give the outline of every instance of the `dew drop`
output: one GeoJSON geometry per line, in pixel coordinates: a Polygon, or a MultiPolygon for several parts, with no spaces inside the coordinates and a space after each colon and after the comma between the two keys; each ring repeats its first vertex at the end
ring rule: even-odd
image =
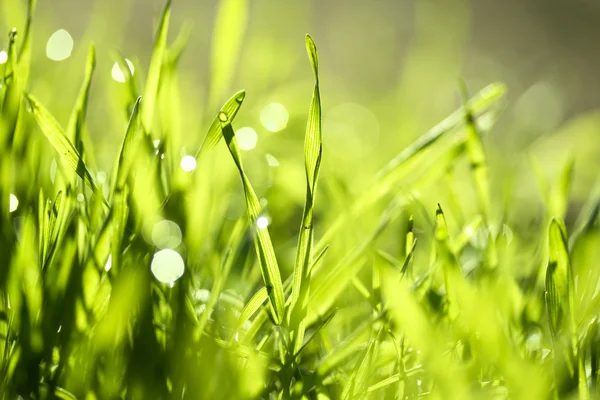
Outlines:
{"type": "Polygon", "coordinates": [[[1,52],[0,50],[0,64],[3,64],[7,62],[8,58],[8,53],[6,51],[2,50],[1,52]]]}
{"type": "Polygon", "coordinates": [[[10,194],[9,201],[9,212],[11,213],[17,210],[17,209],[19,205],[19,201],[18,199],[14,194],[10,194]]]}
{"type": "Polygon", "coordinates": [[[256,224],[258,228],[263,229],[267,228],[269,224],[269,220],[266,216],[262,216],[257,219],[256,224]]]}
{"type": "Polygon", "coordinates": [[[18,29],[14,28],[10,31],[9,35],[9,39],[11,44],[14,43],[14,42],[18,35],[17,30],[18,29]]]}
{"type": "Polygon", "coordinates": [[[219,120],[224,123],[228,121],[228,117],[226,113],[222,111],[220,111],[219,114],[219,120]]]}
{"type": "Polygon", "coordinates": [[[183,275],[185,268],[183,258],[176,251],[169,249],[164,249],[155,253],[151,263],[151,270],[156,279],[164,283],[170,284],[178,279],[183,275]]]}
{"type": "Polygon", "coordinates": [[[246,93],[244,92],[246,91],[243,91],[237,95],[236,100],[237,102],[241,104],[244,101],[246,93]]]}

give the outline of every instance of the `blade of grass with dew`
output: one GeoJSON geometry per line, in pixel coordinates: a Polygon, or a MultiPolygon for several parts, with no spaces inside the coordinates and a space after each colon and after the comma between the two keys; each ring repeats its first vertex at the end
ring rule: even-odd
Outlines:
{"type": "Polygon", "coordinates": [[[148,70],[148,73],[144,90],[144,102],[141,111],[141,117],[142,125],[148,135],[151,131],[155,113],[155,108],[157,100],[163,63],[167,47],[167,38],[171,9],[171,0],[167,0],[163,10],[158,29],[148,70]]]}
{"type": "Polygon", "coordinates": [[[253,295],[243,308],[237,323],[236,327],[235,332],[238,332],[242,327],[260,308],[268,298],[268,292],[266,287],[262,287],[253,295]]]}
{"type": "Polygon", "coordinates": [[[27,93],[27,98],[32,108],[33,113],[43,133],[54,148],[58,153],[60,157],[97,195],[102,196],[91,175],[79,153],[71,142],[67,137],[57,121],[49,112],[36,98],[27,93]]]}
{"type": "MultiPolygon", "coordinates": [[[[283,321],[285,304],[283,290],[283,286],[278,264],[271,239],[268,231],[268,227],[258,227],[257,225],[256,230],[255,248],[264,282],[269,293],[270,303],[272,307],[272,317],[276,324],[280,324],[283,321]]],[[[238,169],[243,185],[245,194],[247,210],[251,226],[255,226],[262,208],[254,190],[243,168],[240,151],[236,141],[234,132],[231,123],[233,118],[224,111],[219,112],[219,118],[221,125],[222,134],[228,146],[231,155],[238,169]]]]}
{"type": "MultiPolygon", "coordinates": [[[[202,155],[212,149],[218,144],[222,137],[221,130],[221,122],[218,114],[214,119],[196,155],[196,160],[202,155]]],[[[245,91],[241,90],[235,94],[225,103],[221,109],[222,112],[229,116],[230,120],[233,120],[237,114],[245,98],[245,91]]]]}
{"type": "Polygon", "coordinates": [[[318,176],[322,157],[321,106],[318,71],[318,56],[315,44],[311,37],[306,35],[306,45],[315,80],[315,84],[308,119],[305,137],[304,151],[306,180],[306,195],[304,208],[297,249],[296,261],[293,276],[290,309],[290,333],[292,337],[292,354],[298,353],[304,339],[305,323],[305,318],[307,311],[307,302],[310,288],[311,268],[310,270],[314,232],[313,223],[313,214],[318,176]]]}
{"type": "Polygon", "coordinates": [[[249,16],[249,7],[250,5],[248,0],[220,0],[218,6],[212,38],[211,49],[211,85],[208,103],[212,108],[220,102],[224,92],[228,91],[228,87],[234,74],[237,62],[241,53],[241,48],[249,16]]]}

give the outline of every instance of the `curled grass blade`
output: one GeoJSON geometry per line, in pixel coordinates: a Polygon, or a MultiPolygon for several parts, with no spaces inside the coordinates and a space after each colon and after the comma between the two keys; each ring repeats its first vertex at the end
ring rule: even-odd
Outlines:
{"type": "Polygon", "coordinates": [[[306,196],[298,243],[296,261],[293,275],[290,310],[290,332],[293,338],[292,349],[293,354],[298,353],[304,340],[305,320],[311,273],[310,269],[313,243],[313,214],[318,176],[322,157],[321,106],[318,73],[318,57],[316,47],[311,37],[307,35],[306,40],[307,50],[315,78],[315,83],[312,100],[309,112],[307,127],[305,137],[304,153],[306,178],[306,196]]]}

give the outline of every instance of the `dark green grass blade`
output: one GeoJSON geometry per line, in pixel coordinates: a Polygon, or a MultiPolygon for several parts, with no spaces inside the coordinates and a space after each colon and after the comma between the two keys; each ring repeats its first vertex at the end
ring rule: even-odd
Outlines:
{"type": "Polygon", "coordinates": [[[60,157],[95,193],[100,193],[91,175],[77,150],[65,134],[63,130],[55,119],[44,106],[40,103],[31,95],[27,93],[27,98],[32,108],[33,113],[43,133],[57,152],[58,152],[60,157]]]}
{"type": "Polygon", "coordinates": [[[167,0],[163,10],[160,23],[155,41],[144,90],[144,101],[141,112],[142,125],[147,133],[151,131],[153,121],[154,117],[160,83],[162,65],[167,49],[167,38],[171,8],[171,0],[167,0]]]}
{"type": "Polygon", "coordinates": [[[296,260],[293,276],[290,310],[290,332],[293,338],[292,349],[293,354],[298,353],[304,339],[305,324],[304,319],[306,315],[311,273],[310,269],[313,243],[313,213],[315,202],[316,189],[322,154],[321,107],[318,73],[318,57],[315,45],[311,37],[306,35],[306,45],[315,78],[315,85],[309,113],[305,139],[305,146],[304,150],[306,179],[306,197],[299,237],[296,260]]]}
{"type": "MultiPolygon", "coordinates": [[[[222,137],[221,130],[221,123],[218,114],[214,119],[202,144],[196,155],[196,160],[202,155],[212,149],[218,144],[222,137]]],[[[221,109],[221,111],[228,115],[230,120],[233,120],[237,114],[245,98],[245,90],[240,90],[225,103],[221,109]]]]}
{"type": "MultiPolygon", "coordinates": [[[[276,324],[282,323],[284,315],[284,300],[283,287],[278,264],[271,239],[267,228],[256,227],[256,231],[255,248],[264,282],[269,293],[270,303],[272,307],[272,317],[276,324]]],[[[255,226],[262,209],[261,205],[243,168],[240,151],[236,141],[234,132],[231,123],[231,117],[223,110],[219,114],[222,132],[231,154],[240,174],[244,189],[246,201],[247,211],[251,226],[255,226]]]]}

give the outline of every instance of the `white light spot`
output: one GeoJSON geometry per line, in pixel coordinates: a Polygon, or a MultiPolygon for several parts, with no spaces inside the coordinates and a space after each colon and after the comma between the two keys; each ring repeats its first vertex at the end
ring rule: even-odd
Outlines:
{"type": "Polygon", "coordinates": [[[235,337],[235,341],[238,342],[239,342],[239,332],[236,332],[235,337]]]}
{"type": "Polygon", "coordinates": [[[257,219],[256,224],[258,228],[263,229],[267,228],[269,224],[269,221],[267,217],[263,216],[262,216],[257,219]]]}
{"type": "Polygon", "coordinates": [[[156,279],[161,282],[170,284],[178,279],[183,275],[185,268],[183,258],[176,251],[169,249],[164,249],[155,253],[151,263],[151,270],[156,279]]]}
{"type": "Polygon", "coordinates": [[[257,144],[258,136],[256,132],[252,128],[248,127],[243,127],[238,130],[235,134],[239,147],[243,150],[250,150],[254,148],[257,144]]]}
{"type": "Polygon", "coordinates": [[[285,106],[279,103],[271,103],[263,108],[260,115],[260,119],[263,126],[268,130],[272,132],[278,132],[282,130],[287,126],[289,119],[289,114],[285,106]]]}
{"type": "Polygon", "coordinates": [[[266,155],[267,163],[270,167],[277,167],[280,165],[278,160],[273,156],[270,154],[268,154],[266,155]]]}
{"type": "Polygon", "coordinates": [[[173,281],[169,283],[169,287],[172,288],[174,287],[175,283],[174,281],[173,281]]]}
{"type": "Polygon", "coordinates": [[[540,334],[536,333],[535,333],[530,336],[527,339],[525,344],[528,351],[533,352],[540,350],[541,346],[541,338],[540,334]]]}
{"type": "Polygon", "coordinates": [[[112,267],[112,255],[109,255],[104,268],[108,273],[112,267]]]}
{"type": "Polygon", "coordinates": [[[196,169],[196,161],[195,157],[189,155],[185,155],[181,160],[180,165],[182,169],[186,172],[190,172],[196,169]]]}
{"type": "Polygon", "coordinates": [[[50,178],[52,183],[56,182],[55,181],[57,170],[57,163],[56,159],[53,159],[53,160],[50,167],[50,178]]]}
{"type": "Polygon", "coordinates": [[[55,61],[61,61],[67,59],[71,55],[73,48],[74,43],[72,37],[65,29],[61,29],[52,34],[47,43],[46,51],[47,57],[55,61]]]}
{"type": "Polygon", "coordinates": [[[57,332],[59,332],[57,333],[61,332],[62,328],[62,325],[59,325],[57,332]]]}
{"type": "Polygon", "coordinates": [[[162,220],[154,224],[152,231],[152,240],[155,245],[160,249],[171,248],[169,249],[176,248],[181,242],[182,238],[182,234],[181,230],[177,224],[172,221],[166,220],[162,220]]]}
{"type": "Polygon", "coordinates": [[[85,196],[81,193],[80,192],[77,196],[77,201],[82,203],[83,202],[85,201],[85,196]]]}
{"type": "Polygon", "coordinates": [[[157,149],[158,148],[160,144],[160,140],[154,140],[153,143],[155,149],[157,149]]]}
{"type": "Polygon", "coordinates": [[[420,386],[421,386],[422,382],[421,380],[417,380],[417,385],[420,386]]]}
{"type": "Polygon", "coordinates": [[[6,63],[8,59],[8,55],[6,51],[2,50],[1,52],[0,50],[0,64],[2,64],[6,63]]]}
{"type": "Polygon", "coordinates": [[[97,182],[101,184],[105,183],[107,178],[107,176],[106,172],[102,171],[99,171],[97,174],[97,182]]]}
{"type": "Polygon", "coordinates": [[[263,208],[267,207],[268,203],[268,200],[265,198],[261,198],[259,201],[260,204],[262,208],[263,208]]]}
{"type": "MultiPolygon", "coordinates": [[[[111,75],[114,80],[122,83],[126,82],[126,78],[124,73],[121,69],[118,62],[115,62],[112,68],[111,75]]],[[[131,61],[127,59],[125,59],[125,61],[130,71],[131,75],[133,75],[135,70],[135,69],[131,61]]]]}
{"type": "Polygon", "coordinates": [[[207,303],[209,301],[211,293],[209,290],[205,289],[201,289],[197,291],[196,291],[194,295],[194,299],[203,303],[207,303]]]}
{"type": "Polygon", "coordinates": [[[14,194],[10,194],[9,199],[9,212],[11,213],[17,210],[19,204],[19,200],[18,199],[14,194]]]}

